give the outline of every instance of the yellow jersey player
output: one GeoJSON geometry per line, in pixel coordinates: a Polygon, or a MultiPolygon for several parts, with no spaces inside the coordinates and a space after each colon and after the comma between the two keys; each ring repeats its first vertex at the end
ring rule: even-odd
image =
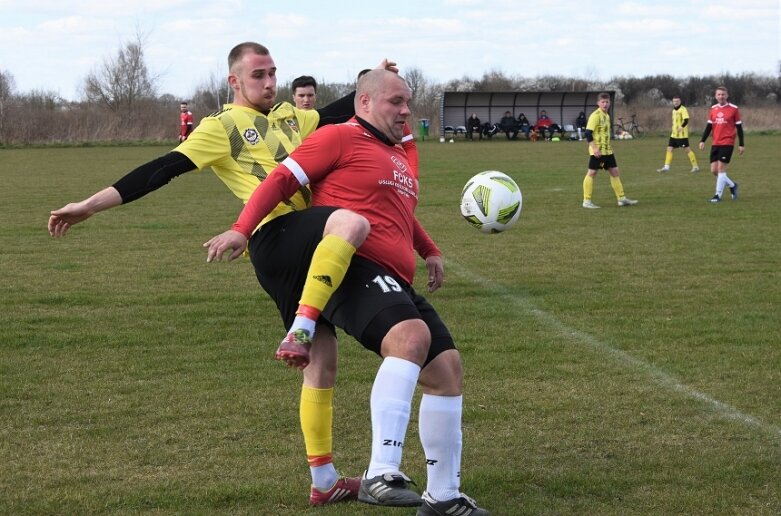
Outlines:
{"type": "MultiPolygon", "coordinates": [[[[132,202],[166,185],[173,179],[187,173],[209,167],[239,199],[246,203],[252,193],[271,171],[321,125],[344,122],[354,115],[354,94],[350,94],[321,109],[308,111],[298,109],[286,102],[276,103],[276,65],[266,46],[251,41],[234,46],[228,56],[228,81],[235,100],[217,113],[205,117],[187,138],[169,153],[137,167],[112,185],[77,203],[71,203],[51,212],[47,228],[52,237],[63,237],[72,226],[101,211],[132,202]]],[[[315,251],[307,277],[328,278],[327,282],[315,280],[306,281],[299,303],[309,308],[305,318],[309,324],[307,340],[316,341],[317,352],[309,356],[290,357],[284,350],[284,340],[276,354],[278,359],[305,369],[300,401],[300,418],[312,480],[310,504],[319,505],[357,498],[361,478],[339,477],[332,460],[333,390],[337,366],[336,336],[328,326],[315,333],[314,326],[323,307],[343,278],[353,254],[368,233],[368,222],[362,217],[347,210],[337,210],[315,251]]],[[[263,223],[296,212],[309,211],[311,192],[302,187],[287,201],[275,207],[263,223]]],[[[385,60],[379,66],[396,72],[395,64],[385,60]]]]}
{"type": "Polygon", "coordinates": [[[686,151],[692,167],[690,172],[695,173],[700,171],[695,154],[690,148],[688,127],[689,123],[689,115],[679,96],[672,97],[672,129],[666,150],[664,166],[656,171],[662,173],[669,172],[674,149],[680,148],[686,151]]]}
{"type": "Polygon", "coordinates": [[[629,206],[637,204],[637,200],[626,198],[620,176],[620,172],[611,145],[611,124],[609,109],[611,101],[610,94],[605,92],[598,94],[597,108],[589,117],[586,127],[585,136],[588,143],[590,157],[588,165],[588,170],[583,182],[583,200],[582,207],[590,209],[600,208],[592,200],[594,179],[599,169],[606,169],[610,177],[610,182],[616,196],[618,206],[629,206]]]}

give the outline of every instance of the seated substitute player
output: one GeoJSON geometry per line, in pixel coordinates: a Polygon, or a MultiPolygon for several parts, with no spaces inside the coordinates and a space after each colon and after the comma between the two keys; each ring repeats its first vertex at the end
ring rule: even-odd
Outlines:
{"type": "Polygon", "coordinates": [[[720,85],[715,92],[715,96],[717,103],[710,108],[709,117],[699,144],[699,149],[704,150],[705,144],[712,131],[713,139],[710,154],[710,166],[712,174],[717,177],[715,194],[709,201],[716,203],[721,201],[725,186],[729,187],[732,200],[738,200],[738,184],[730,179],[727,173],[727,166],[730,162],[733,153],[736,133],[739,140],[738,152],[741,156],[745,151],[744,140],[744,134],[740,112],[737,106],[728,102],[728,92],[726,87],[720,85]]]}
{"type": "Polygon", "coordinates": [[[597,173],[598,169],[606,169],[610,177],[610,182],[616,196],[618,206],[629,206],[637,204],[637,200],[626,198],[620,176],[620,172],[611,146],[610,137],[612,127],[609,114],[610,100],[610,93],[601,93],[598,95],[597,108],[590,116],[587,123],[585,136],[588,143],[590,157],[588,166],[588,170],[583,182],[583,201],[582,205],[584,208],[595,209],[600,208],[592,200],[594,178],[597,173]]]}
{"type": "MultiPolygon", "coordinates": [[[[228,82],[234,93],[234,103],[228,104],[220,111],[204,118],[187,139],[169,153],[136,168],[114,184],[79,202],[69,204],[50,213],[48,232],[54,237],[63,237],[71,227],[102,211],[137,200],[167,184],[173,179],[188,172],[209,167],[244,204],[256,187],[270,171],[319,126],[348,120],[354,114],[353,93],[319,110],[301,111],[286,102],[276,103],[276,66],[267,48],[254,42],[246,42],[233,47],[228,56],[228,82]]],[[[336,374],[336,338],[330,330],[317,333],[311,366],[305,368],[300,405],[301,424],[312,480],[310,503],[317,505],[356,498],[360,484],[360,478],[340,478],[333,464],[332,451],[333,388],[336,374]]],[[[340,273],[326,270],[347,266],[355,246],[359,245],[369,228],[364,218],[340,209],[329,222],[333,234],[322,238],[327,247],[323,274],[336,278],[340,273]],[[340,229],[345,232],[342,238],[337,234],[340,229]]],[[[273,214],[281,216],[290,211],[306,208],[312,192],[302,188],[289,202],[275,207],[273,214]]],[[[300,302],[322,309],[330,295],[327,285],[320,285],[323,289],[310,300],[304,295],[300,302]]],[[[385,60],[379,66],[396,71],[395,64],[385,60]]],[[[315,257],[311,266],[315,270],[319,258],[315,257]]]]}
{"type": "Polygon", "coordinates": [[[674,149],[680,148],[686,151],[692,167],[690,172],[695,173],[700,171],[695,154],[690,148],[689,141],[689,116],[688,111],[681,101],[679,96],[672,97],[672,130],[666,151],[664,165],[657,172],[664,173],[669,172],[672,161],[674,149]]]}
{"type": "MultiPolygon", "coordinates": [[[[322,222],[333,209],[345,208],[367,217],[373,229],[354,257],[344,281],[324,310],[323,316],[383,358],[371,392],[372,456],[360,488],[359,501],[384,506],[418,506],[418,515],[468,514],[478,516],[490,514],[460,492],[461,428],[463,367],[452,337],[432,306],[412,288],[415,266],[413,247],[418,187],[405,156],[396,145],[402,140],[404,124],[410,113],[411,90],[399,75],[376,69],[359,80],[355,103],[356,117],[348,123],[330,126],[316,133],[277,167],[253,194],[233,228],[207,241],[208,261],[232,249],[234,255],[243,251],[248,240],[258,279],[280,306],[286,304],[291,319],[290,282],[278,278],[296,268],[295,261],[307,261],[311,246],[303,237],[308,231],[315,240],[319,231],[308,229],[319,216],[322,222]],[[427,487],[422,498],[409,488],[410,479],[399,470],[416,382],[423,388],[419,417],[419,432],[427,463],[427,487]],[[312,208],[266,224],[256,231],[257,224],[276,204],[308,184],[313,192],[312,208]],[[264,240],[278,238],[282,222],[298,239],[290,238],[282,260],[255,250],[264,240]]],[[[431,255],[427,260],[441,264],[441,256],[431,255]]]]}
{"type": "Polygon", "coordinates": [[[529,134],[533,128],[530,122],[524,113],[520,113],[518,117],[518,127],[519,131],[524,133],[528,140],[529,134]]]}
{"type": "Polygon", "coordinates": [[[515,118],[508,109],[504,114],[500,121],[499,125],[501,129],[505,134],[508,140],[516,140],[519,130],[518,124],[515,118]]]}
{"type": "Polygon", "coordinates": [[[547,114],[546,110],[541,110],[538,119],[535,124],[535,128],[543,139],[548,140],[552,140],[557,132],[562,136],[564,132],[562,128],[551,119],[547,114]]]}
{"type": "Polygon", "coordinates": [[[575,121],[575,125],[577,132],[579,142],[583,140],[583,135],[585,131],[587,123],[587,119],[584,111],[581,111],[578,115],[575,121]]]}
{"type": "Polygon", "coordinates": [[[481,141],[482,137],[482,123],[476,113],[472,113],[466,122],[466,134],[468,139],[474,140],[475,133],[481,141]]]}

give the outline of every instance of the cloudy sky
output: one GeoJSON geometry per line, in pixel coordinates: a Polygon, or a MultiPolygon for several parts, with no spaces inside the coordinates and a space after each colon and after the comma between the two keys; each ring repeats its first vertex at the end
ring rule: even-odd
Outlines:
{"type": "Polygon", "coordinates": [[[234,44],[251,39],[269,46],[283,83],[303,73],[331,82],[350,82],[359,70],[376,65],[383,57],[392,57],[402,68],[418,67],[433,83],[466,77],[479,78],[486,72],[499,71],[506,75],[530,77],[551,74],[596,79],[664,73],[679,76],[752,72],[775,76],[781,60],[781,0],[666,0],[650,1],[554,0],[398,0],[391,2],[362,1],[174,0],[0,0],[0,69],[14,76],[17,94],[42,89],[76,101],[85,76],[139,32],[144,34],[147,64],[152,74],[158,77],[159,92],[185,98],[212,75],[222,78],[227,72],[226,55],[234,44]]]}

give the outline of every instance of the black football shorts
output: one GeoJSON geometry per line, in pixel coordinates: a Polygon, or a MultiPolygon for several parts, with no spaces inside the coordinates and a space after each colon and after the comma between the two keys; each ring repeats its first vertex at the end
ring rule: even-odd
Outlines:
{"type": "Polygon", "coordinates": [[[403,321],[411,319],[422,319],[428,327],[431,334],[431,344],[424,366],[443,351],[456,348],[453,339],[448,329],[432,305],[422,296],[416,293],[413,287],[391,274],[374,262],[356,255],[352,260],[350,267],[341,286],[335,293],[323,312],[326,319],[352,336],[366,348],[379,355],[383,339],[393,326],[403,321]]]}
{"type": "Polygon", "coordinates": [[[328,207],[314,207],[280,216],[263,225],[249,240],[249,252],[259,283],[275,302],[286,330],[290,328],[295,318],[304,284],[314,251],[322,239],[325,224],[328,218],[338,208],[328,207]]]}

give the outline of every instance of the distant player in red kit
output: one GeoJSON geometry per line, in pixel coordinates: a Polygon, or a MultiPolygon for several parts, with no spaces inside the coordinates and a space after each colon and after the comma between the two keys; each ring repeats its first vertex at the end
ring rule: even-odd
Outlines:
{"type": "Polygon", "coordinates": [[[179,142],[185,141],[193,130],[193,115],[191,111],[189,111],[187,102],[182,102],[180,105],[180,129],[179,142]]]}
{"type": "Polygon", "coordinates": [[[740,112],[737,106],[727,102],[728,92],[726,87],[720,86],[715,90],[715,96],[717,103],[710,108],[709,116],[706,127],[699,143],[699,149],[703,150],[708,137],[713,131],[713,137],[710,155],[711,172],[717,177],[715,194],[710,201],[716,203],[721,201],[725,186],[729,186],[732,200],[738,199],[738,184],[730,179],[727,174],[727,166],[730,162],[734,148],[736,133],[739,141],[738,151],[741,156],[744,151],[744,134],[740,112]]]}

